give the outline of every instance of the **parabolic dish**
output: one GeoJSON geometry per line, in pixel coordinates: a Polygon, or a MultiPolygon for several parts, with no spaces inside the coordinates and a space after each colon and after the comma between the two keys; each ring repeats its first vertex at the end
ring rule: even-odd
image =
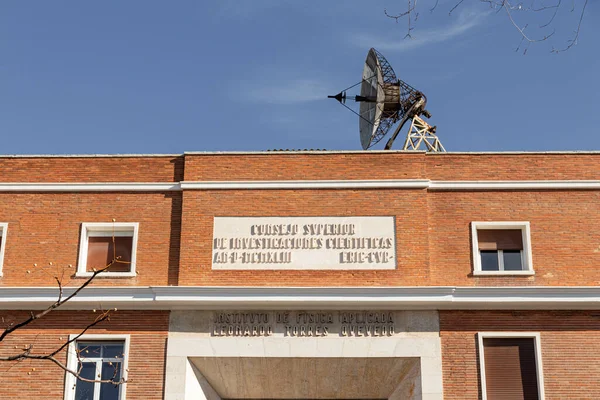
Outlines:
{"type": "Polygon", "coordinates": [[[361,145],[366,150],[381,140],[387,133],[395,121],[390,120],[384,115],[386,96],[386,89],[393,85],[398,86],[398,81],[394,72],[387,60],[378,52],[373,48],[371,48],[366,59],[363,71],[360,95],[369,99],[372,101],[361,101],[359,111],[359,126],[361,145]]]}

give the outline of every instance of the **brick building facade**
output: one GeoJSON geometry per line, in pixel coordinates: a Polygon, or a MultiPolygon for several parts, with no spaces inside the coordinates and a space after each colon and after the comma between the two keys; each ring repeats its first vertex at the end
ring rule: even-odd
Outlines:
{"type": "Polygon", "coordinates": [[[25,318],[30,310],[42,309],[57,297],[55,276],[62,273],[64,284],[74,289],[89,276],[95,256],[105,257],[111,238],[128,263],[99,275],[87,289],[63,307],[0,341],[0,355],[7,355],[26,344],[34,344],[34,352],[55,348],[90,323],[101,309],[117,308],[110,320],[93,327],[56,358],[73,368],[89,368],[91,378],[111,361],[128,381],[111,392],[107,385],[81,384],[47,361],[0,362],[1,399],[96,399],[100,396],[124,399],[314,398],[467,399],[600,399],[600,306],[600,153],[431,153],[389,152],[186,153],[182,155],[66,156],[0,157],[0,315],[5,325],[25,318]],[[77,359],[76,345],[99,353],[77,359]],[[107,355],[117,347],[119,355],[107,355]]]}

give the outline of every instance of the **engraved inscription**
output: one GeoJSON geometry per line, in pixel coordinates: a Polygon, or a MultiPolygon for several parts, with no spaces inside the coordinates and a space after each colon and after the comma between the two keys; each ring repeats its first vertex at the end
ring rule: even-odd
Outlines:
{"type": "Polygon", "coordinates": [[[254,337],[271,336],[275,334],[280,334],[287,337],[323,337],[331,335],[336,335],[346,337],[380,337],[393,336],[396,332],[393,312],[375,311],[339,311],[335,312],[295,311],[278,311],[276,312],[218,312],[213,315],[211,334],[215,336],[239,336],[254,337]]]}
{"type": "Polygon", "coordinates": [[[212,269],[391,269],[395,268],[395,252],[394,217],[266,217],[262,218],[246,217],[215,217],[214,223],[212,269]]]}

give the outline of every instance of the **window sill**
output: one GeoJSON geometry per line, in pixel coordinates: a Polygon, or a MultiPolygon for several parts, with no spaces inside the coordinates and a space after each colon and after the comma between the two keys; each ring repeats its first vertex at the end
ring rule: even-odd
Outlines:
{"type": "Polygon", "coordinates": [[[535,271],[531,270],[527,270],[523,271],[475,271],[473,272],[473,276],[531,276],[535,275],[535,271]]]}
{"type": "MultiPolygon", "coordinates": [[[[136,273],[134,272],[103,272],[96,275],[95,279],[100,278],[129,278],[136,277],[136,273]]],[[[87,278],[92,277],[93,273],[91,272],[77,272],[74,277],[87,278]]]]}

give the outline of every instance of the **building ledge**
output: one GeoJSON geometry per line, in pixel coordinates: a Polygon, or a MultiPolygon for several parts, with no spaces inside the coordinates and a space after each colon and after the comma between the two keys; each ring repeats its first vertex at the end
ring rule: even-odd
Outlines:
{"type": "MultiPolygon", "coordinates": [[[[583,310],[600,309],[600,288],[596,287],[454,287],[450,286],[436,287],[206,287],[184,286],[152,286],[148,287],[93,287],[84,289],[79,295],[64,305],[61,309],[106,309],[110,308],[167,310],[188,309],[381,309],[475,310],[526,309],[538,310],[561,309],[583,310]]],[[[52,287],[0,287],[0,309],[43,309],[57,299],[59,289],[52,287]]],[[[65,288],[63,295],[67,296],[77,288],[65,288]]]]}
{"type": "Polygon", "coordinates": [[[277,190],[318,189],[426,189],[432,191],[477,191],[488,190],[492,191],[505,190],[596,190],[600,189],[600,180],[488,180],[466,181],[449,181],[421,179],[382,179],[378,180],[280,180],[258,181],[193,181],[171,182],[36,182],[0,182],[0,192],[151,192],[158,192],[192,190],[266,190],[273,189],[277,190]]]}

